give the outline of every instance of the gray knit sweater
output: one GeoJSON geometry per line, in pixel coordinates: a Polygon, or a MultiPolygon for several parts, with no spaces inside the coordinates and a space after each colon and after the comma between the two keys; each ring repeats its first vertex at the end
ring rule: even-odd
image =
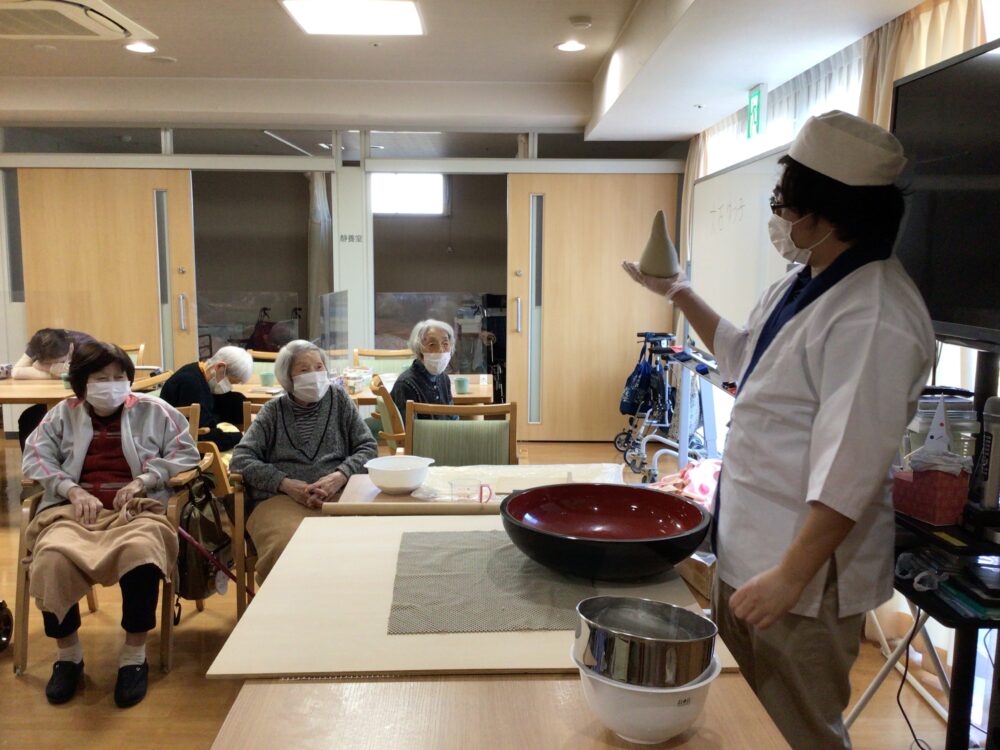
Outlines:
{"type": "Polygon", "coordinates": [[[297,434],[292,398],[285,394],[266,403],[234,450],[230,466],[230,472],[242,474],[247,490],[248,512],[260,501],[279,494],[278,485],[287,477],[311,483],[339,469],[346,476],[364,472],[364,463],[377,456],[377,444],[349,395],[340,387],[332,386],[317,405],[318,417],[310,439],[305,441],[297,434]]]}

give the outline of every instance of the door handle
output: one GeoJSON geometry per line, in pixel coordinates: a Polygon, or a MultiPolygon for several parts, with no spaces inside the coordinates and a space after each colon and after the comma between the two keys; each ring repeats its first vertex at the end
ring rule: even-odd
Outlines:
{"type": "Polygon", "coordinates": [[[521,297],[515,297],[516,311],[516,320],[515,333],[522,333],[522,301],[521,297]]]}
{"type": "Polygon", "coordinates": [[[186,309],[187,299],[186,294],[180,293],[178,296],[179,324],[179,331],[188,331],[187,320],[187,313],[186,309]]]}

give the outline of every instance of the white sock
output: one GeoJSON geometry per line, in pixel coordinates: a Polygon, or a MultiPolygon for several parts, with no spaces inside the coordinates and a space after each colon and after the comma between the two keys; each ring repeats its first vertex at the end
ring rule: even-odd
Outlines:
{"type": "Polygon", "coordinates": [[[83,652],[81,640],[77,640],[73,645],[65,648],[57,647],[57,661],[70,661],[77,664],[83,661],[83,652]]]}
{"type": "Polygon", "coordinates": [[[140,666],[146,661],[146,648],[145,644],[130,647],[127,643],[123,645],[120,655],[119,668],[127,666],[140,666]]]}

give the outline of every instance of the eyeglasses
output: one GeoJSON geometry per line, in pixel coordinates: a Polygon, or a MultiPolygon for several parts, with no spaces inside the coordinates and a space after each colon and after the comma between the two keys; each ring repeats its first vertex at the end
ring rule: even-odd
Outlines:
{"type": "Polygon", "coordinates": [[[786,204],[779,201],[773,196],[772,196],[769,201],[770,208],[773,214],[777,214],[779,210],[787,207],[786,204]]]}

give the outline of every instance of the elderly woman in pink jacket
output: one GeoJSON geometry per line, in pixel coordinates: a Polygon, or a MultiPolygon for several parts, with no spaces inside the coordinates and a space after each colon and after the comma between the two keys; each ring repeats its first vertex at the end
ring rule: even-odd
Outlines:
{"type": "Polygon", "coordinates": [[[184,416],[156,397],[130,393],[135,370],[130,357],[115,345],[91,341],[74,350],[69,367],[69,380],[75,395],[51,409],[28,439],[23,457],[23,475],[40,483],[45,493],[28,531],[31,591],[42,611],[46,635],[56,639],[58,655],[45,694],[54,705],[72,699],[83,676],[83,651],[77,632],[81,622],[77,600],[95,583],[121,585],[125,641],[120,658],[114,701],[122,708],[137,704],[145,696],[148,679],[145,645],[147,632],[154,627],[160,580],[172,571],[177,555],[177,536],[163,513],[170,493],[167,483],[172,476],[195,467],[200,459],[184,416]]]}

